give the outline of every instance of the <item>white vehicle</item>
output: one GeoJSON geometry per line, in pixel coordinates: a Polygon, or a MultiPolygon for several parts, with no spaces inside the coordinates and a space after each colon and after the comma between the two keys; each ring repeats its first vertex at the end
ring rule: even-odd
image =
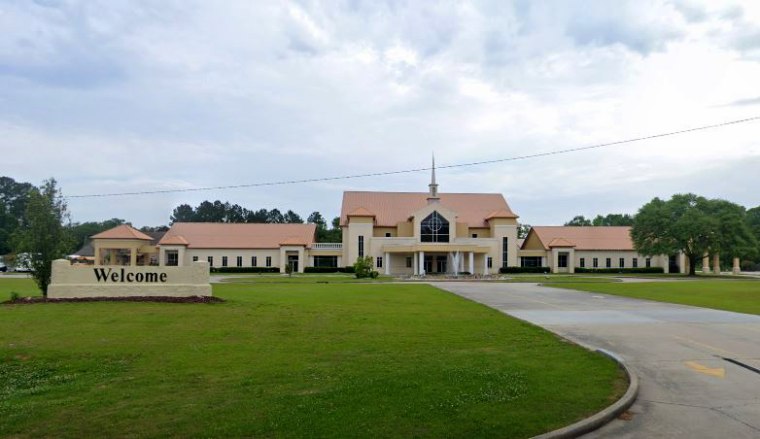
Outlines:
{"type": "Polygon", "coordinates": [[[20,253],[16,255],[14,271],[19,272],[31,272],[32,270],[31,262],[31,258],[29,253],[20,253]]]}

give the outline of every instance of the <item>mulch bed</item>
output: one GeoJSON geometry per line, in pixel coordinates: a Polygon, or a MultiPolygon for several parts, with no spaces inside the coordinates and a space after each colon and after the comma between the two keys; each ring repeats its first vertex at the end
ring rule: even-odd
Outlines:
{"type": "Polygon", "coordinates": [[[6,301],[1,303],[6,305],[23,304],[52,303],[87,302],[148,302],[171,303],[217,303],[226,302],[222,299],[217,297],[209,296],[174,297],[166,296],[135,296],[133,297],[102,297],[80,298],[54,298],[32,297],[27,297],[6,301]]]}

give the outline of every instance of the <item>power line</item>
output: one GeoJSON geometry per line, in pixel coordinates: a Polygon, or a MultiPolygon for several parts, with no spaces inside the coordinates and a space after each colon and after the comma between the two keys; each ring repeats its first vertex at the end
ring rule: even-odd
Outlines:
{"type": "MultiPolygon", "coordinates": [[[[287,185],[332,181],[394,175],[427,171],[431,170],[431,167],[409,169],[339,176],[310,178],[245,184],[176,189],[155,190],[112,193],[69,195],[62,198],[89,198],[127,196],[207,191],[287,185]]],[[[760,120],[760,116],[753,117],[669,132],[587,146],[557,150],[512,157],[480,161],[437,166],[438,169],[443,169],[467,167],[521,160],[578,152],[597,149],[659,138],[674,136],[687,133],[712,129],[760,120]]]]}

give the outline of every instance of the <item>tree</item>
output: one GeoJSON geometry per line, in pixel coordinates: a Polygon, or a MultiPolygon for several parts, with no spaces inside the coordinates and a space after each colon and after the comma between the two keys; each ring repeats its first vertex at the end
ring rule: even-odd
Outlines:
{"type": "Polygon", "coordinates": [[[566,226],[591,226],[592,224],[591,220],[586,219],[583,215],[578,215],[580,216],[575,216],[572,220],[564,224],[566,226]]]}
{"type": "Polygon", "coordinates": [[[592,221],[591,225],[596,226],[633,226],[633,217],[628,214],[609,214],[605,216],[597,215],[592,221]]]}
{"type": "Polygon", "coordinates": [[[747,210],[746,215],[746,221],[757,242],[759,243],[756,247],[756,253],[755,258],[760,257],[760,210],[760,206],[747,210]]]}
{"type": "Polygon", "coordinates": [[[268,213],[266,222],[269,223],[277,223],[277,224],[285,222],[282,214],[277,208],[270,210],[268,213]]]}
{"type": "Polygon", "coordinates": [[[0,177],[0,255],[8,253],[12,250],[11,241],[12,237],[21,223],[24,215],[28,199],[28,193],[34,187],[29,183],[20,183],[9,177],[0,177]]]}
{"type": "Polygon", "coordinates": [[[527,236],[531,228],[531,225],[527,224],[518,224],[518,226],[517,235],[518,239],[523,239],[527,238],[527,236]]]}
{"type": "Polygon", "coordinates": [[[717,231],[717,239],[711,243],[710,250],[710,254],[721,255],[731,259],[734,257],[756,257],[758,242],[747,220],[747,213],[744,207],[728,201],[719,199],[708,200],[707,208],[710,215],[717,219],[720,225],[717,231]]]}
{"type": "Polygon", "coordinates": [[[174,209],[172,214],[170,218],[170,224],[173,224],[177,222],[191,222],[195,221],[195,210],[190,205],[186,204],[181,204],[174,209]]]}
{"type": "Polygon", "coordinates": [[[285,214],[283,218],[285,223],[296,224],[303,224],[304,222],[302,218],[298,214],[291,210],[288,210],[285,214]]]}
{"type": "Polygon", "coordinates": [[[29,253],[32,267],[32,276],[45,297],[47,297],[47,290],[51,280],[52,261],[64,256],[71,243],[67,228],[63,224],[68,220],[67,205],[61,196],[60,191],[56,185],[56,179],[52,179],[45,181],[41,188],[34,188],[30,190],[23,220],[16,236],[16,251],[29,253]]]}
{"type": "Polygon", "coordinates": [[[380,275],[377,271],[373,270],[373,259],[370,255],[365,257],[358,257],[355,263],[353,264],[355,276],[357,278],[376,278],[380,275]]]}
{"type": "Polygon", "coordinates": [[[256,211],[248,211],[246,218],[246,223],[266,223],[269,216],[269,211],[263,208],[256,211]]]}
{"type": "Polygon", "coordinates": [[[696,262],[699,260],[720,242],[720,227],[730,228],[738,225],[728,216],[724,223],[716,216],[710,200],[693,194],[677,194],[667,201],[655,198],[640,209],[635,217],[631,232],[631,236],[637,251],[650,256],[663,254],[671,255],[682,251],[689,259],[689,275],[695,275],[696,262]]]}
{"type": "Polygon", "coordinates": [[[327,226],[326,222],[323,216],[318,211],[314,211],[309,215],[307,219],[307,223],[316,224],[318,232],[321,229],[326,230],[327,226]]]}

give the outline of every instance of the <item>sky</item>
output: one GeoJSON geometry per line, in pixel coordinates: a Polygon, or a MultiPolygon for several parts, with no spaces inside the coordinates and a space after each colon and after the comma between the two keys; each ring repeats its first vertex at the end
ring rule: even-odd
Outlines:
{"type": "MultiPolygon", "coordinates": [[[[439,165],[501,159],[590,145],[760,116],[760,1],[504,1],[280,1],[0,0],[0,174],[37,185],[54,176],[66,196],[238,185],[359,174],[429,167],[433,152],[439,165]]],[[[523,223],[538,225],[562,224],[576,215],[632,213],[654,197],[668,198],[675,193],[692,192],[753,207],[760,205],[760,121],[575,153],[467,167],[438,169],[440,192],[501,192],[523,223]]],[[[292,209],[305,217],[315,209],[328,218],[338,215],[344,190],[427,191],[429,172],[276,186],[130,196],[67,199],[73,222],[122,218],[138,226],[167,224],[174,206],[218,199],[253,209],[292,209]]]]}

